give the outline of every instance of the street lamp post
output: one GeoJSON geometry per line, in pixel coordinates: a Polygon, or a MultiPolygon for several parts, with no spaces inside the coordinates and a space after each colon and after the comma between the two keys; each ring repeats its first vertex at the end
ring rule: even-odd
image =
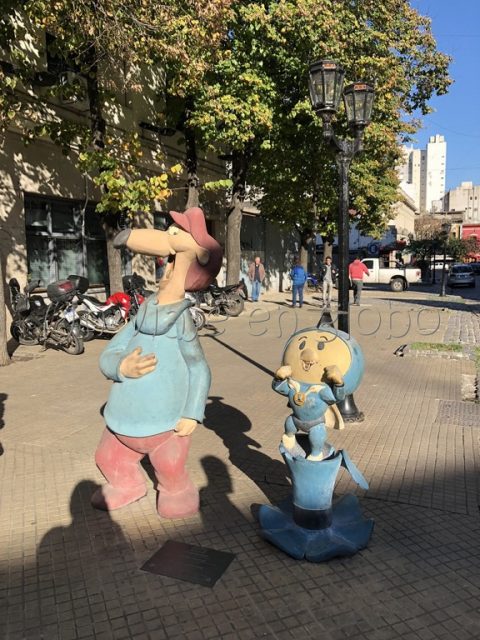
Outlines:
{"type": "MultiPolygon", "coordinates": [[[[339,264],[339,280],[338,329],[348,334],[350,329],[349,324],[349,282],[348,271],[349,249],[349,169],[354,156],[363,150],[363,135],[365,127],[370,123],[374,94],[373,87],[363,82],[355,82],[343,89],[345,72],[338,62],[330,60],[321,60],[310,65],[309,76],[310,99],[314,110],[323,119],[323,135],[325,140],[334,150],[339,177],[340,190],[338,220],[339,264]],[[348,124],[354,135],[353,139],[340,139],[333,133],[332,118],[338,111],[342,94],[343,97],[348,124]]],[[[352,394],[338,405],[344,421],[361,421],[364,415],[357,409],[352,394]]]]}
{"type": "Polygon", "coordinates": [[[442,224],[443,242],[443,258],[442,269],[441,286],[440,297],[445,297],[446,293],[446,266],[447,244],[451,227],[450,223],[446,222],[442,224]]]}

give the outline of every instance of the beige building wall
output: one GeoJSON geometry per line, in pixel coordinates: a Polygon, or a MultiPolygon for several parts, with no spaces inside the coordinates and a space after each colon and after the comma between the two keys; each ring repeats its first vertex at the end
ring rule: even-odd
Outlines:
{"type": "Polygon", "coordinates": [[[444,210],[450,212],[464,212],[463,218],[465,223],[475,223],[480,222],[480,185],[475,185],[470,181],[466,181],[461,183],[459,187],[451,190],[446,194],[443,200],[444,204],[444,210]]]}
{"type": "MultiPolygon", "coordinates": [[[[80,201],[84,203],[97,203],[101,195],[91,181],[79,172],[75,165],[76,153],[74,149],[69,156],[62,155],[60,148],[47,139],[38,139],[26,147],[18,131],[6,131],[0,140],[0,247],[6,279],[16,276],[23,288],[27,280],[27,255],[25,217],[25,197],[29,194],[80,201]]],[[[163,97],[163,76],[161,70],[153,72],[149,70],[142,73],[142,84],[144,88],[141,92],[118,94],[118,105],[104,107],[104,114],[107,120],[107,136],[116,133],[137,132],[142,146],[141,167],[144,175],[158,174],[165,168],[184,160],[184,149],[178,131],[172,135],[162,135],[161,129],[152,131],[142,126],[146,123],[155,127],[159,113],[164,108],[163,97]]],[[[68,103],[52,98],[49,102],[51,116],[89,124],[88,102],[74,100],[68,103]]],[[[205,193],[201,198],[208,217],[212,220],[210,227],[215,234],[222,234],[224,225],[225,193],[205,193]]],[[[199,159],[199,176],[201,181],[224,179],[225,175],[225,164],[217,158],[203,155],[199,159]]],[[[157,210],[164,212],[173,209],[183,211],[186,200],[185,177],[173,184],[174,194],[169,202],[157,203],[157,210]]],[[[155,283],[155,262],[153,258],[133,256],[131,260],[131,269],[144,276],[150,289],[155,283]]],[[[28,46],[33,59],[37,60],[39,70],[46,70],[46,59],[40,52],[44,47],[43,34],[38,34],[37,41],[29,40],[28,46]]],[[[154,211],[150,214],[143,214],[135,219],[135,226],[150,227],[154,225],[154,211]]],[[[22,88],[20,90],[32,94],[43,90],[22,88]]]]}
{"type": "Polygon", "coordinates": [[[92,183],[88,181],[75,169],[74,162],[62,155],[59,147],[46,140],[39,140],[34,144],[25,146],[21,137],[17,132],[7,131],[0,144],[0,226],[1,230],[0,249],[5,258],[7,278],[16,277],[22,286],[26,283],[27,277],[26,235],[25,222],[24,199],[26,193],[80,200],[99,197],[92,183]]]}
{"type": "Polygon", "coordinates": [[[415,229],[415,219],[418,215],[415,203],[400,189],[400,196],[397,202],[393,206],[391,221],[390,219],[387,225],[396,227],[397,240],[407,240],[410,234],[414,235],[415,229]]]}
{"type": "Polygon", "coordinates": [[[430,137],[425,150],[408,147],[402,147],[403,161],[398,168],[398,173],[402,188],[414,202],[417,210],[423,213],[433,211],[445,193],[446,167],[446,156],[447,144],[443,136],[437,134],[430,137]]]}
{"type": "MultiPolygon", "coordinates": [[[[25,194],[69,199],[87,203],[97,203],[100,198],[100,193],[90,180],[80,173],[75,165],[75,153],[70,157],[64,156],[59,148],[48,140],[39,140],[27,147],[17,132],[7,131],[0,143],[0,251],[3,258],[5,278],[17,277],[22,287],[27,283],[27,259],[25,213],[25,194]]],[[[200,203],[210,221],[210,229],[220,242],[224,243],[225,193],[206,192],[200,203]]],[[[131,269],[146,278],[149,288],[155,285],[155,259],[133,255],[131,263],[131,269]]],[[[159,210],[166,212],[172,209],[183,211],[186,199],[184,179],[172,184],[176,189],[170,201],[156,204],[159,210]]],[[[226,177],[222,163],[205,159],[200,161],[200,176],[202,180],[216,180],[226,177]]],[[[160,172],[162,167],[156,160],[157,151],[152,141],[143,140],[145,173],[160,172]]],[[[164,149],[167,166],[182,160],[181,148],[164,149]]],[[[135,227],[154,227],[153,212],[135,217],[135,227]]]]}
{"type": "MultiPolygon", "coordinates": [[[[25,198],[34,195],[65,199],[93,205],[99,201],[100,194],[91,181],[79,172],[75,165],[76,155],[75,147],[68,157],[62,154],[60,148],[47,139],[38,139],[26,147],[18,131],[5,132],[0,141],[0,248],[6,280],[15,276],[23,287],[27,280],[27,239],[25,221],[25,198]]],[[[127,69],[100,69],[100,75],[109,89],[117,88],[117,102],[103,104],[104,116],[107,121],[107,136],[137,132],[142,146],[141,170],[144,175],[154,175],[175,164],[184,160],[184,149],[178,132],[163,131],[159,119],[165,110],[164,87],[164,75],[161,69],[138,69],[137,83],[141,86],[141,91],[127,92],[121,90],[127,69]]],[[[48,98],[48,117],[53,120],[60,118],[90,126],[89,103],[80,95],[68,99],[48,98]]],[[[39,71],[48,72],[45,34],[39,31],[32,35],[24,34],[24,49],[39,71]]],[[[217,194],[206,193],[203,198],[207,215],[211,218],[210,227],[214,234],[222,234],[224,225],[225,197],[224,192],[217,194]]],[[[204,155],[199,158],[199,176],[202,181],[225,179],[225,163],[214,157],[204,155]]],[[[157,203],[157,211],[165,212],[171,209],[183,211],[186,200],[185,177],[169,185],[175,189],[169,202],[157,203]]],[[[151,257],[131,256],[131,270],[144,275],[150,288],[155,285],[155,261],[151,257]]],[[[49,90],[38,86],[34,88],[21,86],[17,89],[27,102],[35,99],[49,90]]],[[[155,222],[153,212],[135,217],[135,226],[152,227],[155,222]]],[[[65,75],[66,82],[76,81],[85,84],[85,79],[69,70],[65,75]]],[[[3,59],[8,60],[8,52],[0,52],[3,59]]]]}
{"type": "Polygon", "coordinates": [[[413,198],[417,210],[420,210],[422,203],[422,199],[424,196],[425,188],[424,179],[422,182],[422,170],[425,159],[425,154],[419,149],[413,149],[411,156],[410,181],[413,188],[413,198]]]}
{"type": "Polygon", "coordinates": [[[443,135],[430,136],[426,151],[425,201],[424,206],[426,211],[431,213],[434,201],[441,199],[445,193],[446,161],[446,143],[443,135]]]}

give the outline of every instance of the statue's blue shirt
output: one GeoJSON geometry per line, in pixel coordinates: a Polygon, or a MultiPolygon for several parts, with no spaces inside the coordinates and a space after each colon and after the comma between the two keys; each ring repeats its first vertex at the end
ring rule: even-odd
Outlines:
{"type": "Polygon", "coordinates": [[[107,425],[114,432],[125,436],[144,437],[173,430],[179,419],[190,418],[202,423],[211,379],[210,371],[198,339],[188,307],[193,303],[187,300],[159,306],[154,295],[142,304],[135,320],[131,322],[113,338],[100,357],[100,369],[106,377],[114,381],[104,414],[107,425]],[[120,362],[137,347],[142,347],[142,355],[154,354],[158,360],[154,371],[139,378],[126,378],[119,373],[120,362]]]}
{"type": "Polygon", "coordinates": [[[296,381],[291,378],[283,380],[274,379],[272,383],[272,388],[278,393],[282,395],[288,396],[289,404],[295,417],[300,420],[305,422],[318,421],[323,421],[323,417],[328,407],[344,399],[345,393],[343,385],[333,385],[333,388],[323,382],[317,383],[305,383],[296,381]]]}

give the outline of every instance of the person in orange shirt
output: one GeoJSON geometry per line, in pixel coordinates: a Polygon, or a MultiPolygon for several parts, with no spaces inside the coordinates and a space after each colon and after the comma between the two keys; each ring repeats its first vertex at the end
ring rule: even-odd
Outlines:
{"type": "Polygon", "coordinates": [[[354,295],[354,300],[352,304],[359,306],[360,302],[361,293],[363,286],[363,278],[365,274],[368,275],[369,271],[363,262],[362,263],[358,256],[349,266],[349,276],[352,283],[354,295]]]}

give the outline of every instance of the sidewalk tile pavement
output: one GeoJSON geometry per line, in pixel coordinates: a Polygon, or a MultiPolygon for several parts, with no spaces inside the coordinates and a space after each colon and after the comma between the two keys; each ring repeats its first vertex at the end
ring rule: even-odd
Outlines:
{"type": "MultiPolygon", "coordinates": [[[[279,366],[283,346],[293,327],[293,315],[277,323],[278,301],[263,301],[255,307],[271,318],[260,327],[249,306],[242,316],[222,324],[222,334],[203,329],[200,339],[214,375],[204,426],[197,427],[188,466],[201,494],[201,512],[195,517],[178,521],[160,520],[155,511],[155,492],[148,460],[143,464],[149,488],[146,498],[110,514],[90,507],[90,495],[103,480],[94,463],[94,450],[104,427],[101,412],[110,385],[98,371],[98,357],[105,343],[100,340],[87,344],[85,354],[77,357],[38,348],[19,348],[13,365],[0,370],[1,439],[5,452],[0,459],[0,638],[7,640],[237,639],[412,640],[480,638],[480,534],[478,473],[480,424],[479,405],[471,404],[466,415],[460,393],[461,375],[474,373],[473,361],[394,357],[393,353],[399,344],[423,338],[414,325],[406,337],[393,338],[388,305],[367,295],[364,299],[381,318],[380,328],[370,334],[358,308],[352,310],[352,331],[366,353],[366,375],[354,397],[366,420],[328,434],[336,448],[345,448],[370,483],[369,491],[358,489],[344,472],[335,489],[337,497],[352,491],[359,496],[365,515],[376,520],[370,546],[353,557],[317,565],[293,560],[261,539],[254,515],[259,504],[275,503],[290,494],[289,481],[278,447],[288,409],[284,399],[271,391],[271,373],[279,366]],[[138,568],[168,539],[235,553],[237,557],[213,589],[143,572],[138,568]]],[[[428,340],[456,339],[453,330],[466,325],[454,313],[441,313],[441,323],[428,340]]],[[[310,297],[310,304],[295,312],[299,326],[314,325],[319,316],[319,305],[310,297]]],[[[437,309],[426,306],[425,321],[435,326],[437,309]]],[[[480,333],[477,317],[469,317],[475,341],[480,333]]],[[[408,304],[397,307],[405,314],[408,304]]]]}

